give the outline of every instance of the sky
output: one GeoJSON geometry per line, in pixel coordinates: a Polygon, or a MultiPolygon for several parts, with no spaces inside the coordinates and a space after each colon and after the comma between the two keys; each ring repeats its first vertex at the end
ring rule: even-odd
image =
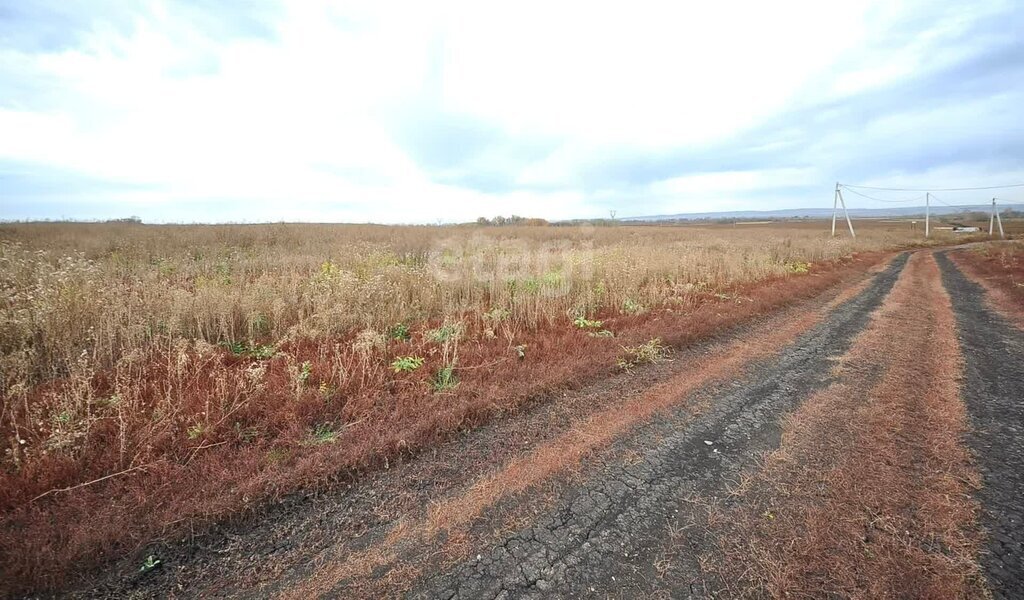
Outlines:
{"type": "MultiPolygon", "coordinates": [[[[499,214],[561,219],[701,212],[831,206],[835,182],[886,187],[941,188],[1024,183],[1024,11],[1015,0],[956,3],[923,1],[627,2],[270,2],[0,0],[0,219],[141,217],[145,222],[247,222],[280,221],[419,223],[458,222],[499,214]]],[[[863,192],[871,197],[846,195],[852,207],[880,207],[915,200],[917,193],[863,192]]],[[[943,193],[949,203],[983,203],[993,192],[943,193]]],[[[997,192],[1009,202],[1024,201],[1024,188],[997,192]]]]}

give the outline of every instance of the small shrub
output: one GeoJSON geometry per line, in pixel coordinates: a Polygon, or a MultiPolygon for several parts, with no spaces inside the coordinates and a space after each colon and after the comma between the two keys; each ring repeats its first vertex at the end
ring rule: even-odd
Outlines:
{"type": "Polygon", "coordinates": [[[157,558],[153,555],[149,555],[140,567],[139,572],[144,573],[149,572],[157,567],[161,564],[161,560],[157,558]]]}
{"type": "Polygon", "coordinates": [[[443,344],[455,341],[461,337],[462,331],[462,323],[455,323],[453,324],[447,324],[435,329],[429,330],[426,335],[428,340],[435,343],[443,344]]]}
{"type": "Polygon", "coordinates": [[[809,262],[796,261],[794,262],[787,262],[785,265],[787,271],[792,274],[804,274],[808,273],[811,265],[809,262]]]}
{"type": "Polygon", "coordinates": [[[455,374],[453,365],[449,365],[439,369],[429,382],[431,389],[435,392],[440,392],[452,389],[458,386],[458,380],[455,374]]]}
{"type": "Polygon", "coordinates": [[[387,337],[396,341],[408,341],[411,337],[411,332],[409,326],[404,323],[399,323],[394,325],[387,330],[387,337]]]}
{"type": "Polygon", "coordinates": [[[623,304],[622,311],[627,314],[634,315],[638,315],[642,313],[646,310],[642,305],[635,301],[630,298],[626,298],[623,304]]]}
{"type": "Polygon", "coordinates": [[[501,307],[496,307],[482,314],[482,318],[484,322],[492,326],[496,325],[504,321],[510,317],[510,311],[501,307]]]}
{"type": "Polygon", "coordinates": [[[316,446],[336,442],[339,432],[334,429],[333,424],[329,423],[323,423],[316,426],[310,433],[308,437],[302,444],[306,446],[316,446]]]}
{"type": "Polygon", "coordinates": [[[299,385],[304,386],[307,384],[310,377],[312,373],[312,366],[310,361],[304,361],[301,365],[297,377],[297,381],[299,385]]]}
{"type": "Polygon", "coordinates": [[[274,357],[277,353],[276,348],[270,345],[254,344],[244,341],[240,342],[225,342],[224,344],[234,356],[249,358],[253,358],[259,360],[267,360],[274,357]]]}
{"type": "Polygon", "coordinates": [[[579,316],[574,319],[573,323],[577,328],[582,329],[599,329],[603,326],[603,322],[599,320],[589,320],[583,316],[579,316]]]}
{"type": "Polygon", "coordinates": [[[416,370],[422,366],[424,362],[424,358],[421,357],[406,356],[396,358],[390,365],[395,373],[406,372],[411,372],[416,370]]]}

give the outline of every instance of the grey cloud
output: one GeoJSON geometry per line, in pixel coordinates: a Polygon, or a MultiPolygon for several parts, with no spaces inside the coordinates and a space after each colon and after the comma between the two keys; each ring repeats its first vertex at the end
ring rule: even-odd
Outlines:
{"type": "Polygon", "coordinates": [[[558,146],[555,140],[510,135],[496,126],[481,119],[457,113],[445,106],[443,99],[443,41],[437,40],[431,47],[430,68],[419,90],[389,111],[387,121],[391,123],[392,138],[439,183],[455,184],[485,192],[506,191],[511,189],[516,172],[538,159],[546,156],[558,146]]]}
{"type": "Polygon", "coordinates": [[[11,2],[0,5],[0,47],[17,50],[28,53],[41,53],[58,52],[78,47],[87,33],[100,24],[121,31],[130,30],[133,20],[139,13],[128,5],[114,0],[100,0],[86,4],[56,0],[41,0],[32,2],[11,2]]]}
{"type": "MultiPolygon", "coordinates": [[[[920,172],[947,165],[971,163],[1020,167],[1020,150],[1024,142],[1023,117],[1017,106],[1024,105],[1024,41],[1015,32],[1024,31],[1024,14],[1009,7],[1007,12],[979,19],[961,33],[941,38],[929,48],[938,58],[953,57],[945,67],[926,67],[920,72],[884,86],[836,99],[823,99],[820,90],[829,88],[831,78],[815,82],[797,95],[797,104],[765,123],[716,142],[651,153],[613,147],[578,166],[569,180],[539,189],[619,190],[625,196],[655,182],[681,176],[728,171],[807,167],[824,164],[835,171],[829,177],[863,179],[894,171],[920,172]],[[945,131],[892,132],[901,138],[886,137],[885,132],[869,131],[884,119],[913,118],[929,114],[945,131]],[[985,111],[970,116],[969,122],[943,123],[941,113],[952,113],[967,102],[984,103],[985,111]]],[[[880,35],[882,49],[893,52],[918,38],[953,9],[944,9],[940,15],[924,9],[880,35]]],[[[487,191],[521,189],[516,176],[527,163],[521,159],[509,161],[483,181],[487,191]]],[[[491,134],[464,146],[468,157],[485,151],[498,155],[512,152],[522,140],[491,134]]],[[[467,170],[455,182],[480,189],[479,174],[467,170]]],[[[429,139],[444,140],[447,132],[459,132],[439,120],[429,139]]],[[[548,153],[537,153],[532,160],[540,162],[548,153]]]]}
{"type": "Polygon", "coordinates": [[[138,191],[159,189],[156,185],[113,181],[64,170],[0,159],[0,199],[9,202],[32,195],[58,196],[72,194],[85,190],[138,191]]]}
{"type": "MultiPolygon", "coordinates": [[[[97,30],[112,30],[121,34],[131,34],[138,19],[147,16],[145,5],[117,0],[93,0],[89,2],[77,2],[65,0],[31,0],[0,4],[0,47],[18,50],[27,53],[53,53],[80,47],[85,36],[97,30]]],[[[169,13],[183,20],[192,28],[218,40],[237,38],[274,38],[273,20],[280,12],[280,6],[276,3],[261,0],[236,4],[228,3],[209,3],[196,0],[179,0],[169,3],[169,13]]]]}
{"type": "MultiPolygon", "coordinates": [[[[0,3],[0,50],[5,54],[0,59],[0,86],[5,91],[0,97],[0,106],[21,110],[52,110],[63,106],[65,99],[63,85],[52,76],[32,69],[31,59],[36,56],[75,50],[89,51],[87,36],[98,34],[131,35],[139,22],[153,17],[142,4],[109,0],[97,0],[85,3],[62,0],[35,0],[22,2],[0,3]]],[[[277,3],[261,0],[237,5],[225,4],[213,5],[193,0],[178,0],[168,4],[168,10],[173,18],[169,26],[180,28],[177,33],[202,34],[214,44],[233,39],[272,39],[276,34],[273,24],[281,9],[277,3]]],[[[168,69],[166,74],[173,77],[183,77],[214,74],[220,69],[216,57],[201,47],[191,47],[188,56],[168,69]]]]}

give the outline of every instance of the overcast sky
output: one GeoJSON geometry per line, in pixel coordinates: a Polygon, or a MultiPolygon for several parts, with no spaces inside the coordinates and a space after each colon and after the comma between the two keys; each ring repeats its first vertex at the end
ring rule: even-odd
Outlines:
{"type": "MultiPolygon", "coordinates": [[[[453,222],[500,214],[562,218],[641,215],[718,210],[830,206],[835,181],[891,187],[954,187],[1024,183],[1024,11],[1015,0],[966,2],[623,2],[609,8],[594,2],[439,3],[266,2],[0,0],[0,219],[141,217],[147,221],[308,221],[453,222]]],[[[982,202],[991,193],[943,194],[949,202],[982,202]]],[[[890,206],[853,195],[854,206],[890,206]]],[[[1008,201],[1020,201],[1024,188],[1004,194],[1008,201]]],[[[914,194],[878,194],[885,199],[908,199],[914,194]]]]}

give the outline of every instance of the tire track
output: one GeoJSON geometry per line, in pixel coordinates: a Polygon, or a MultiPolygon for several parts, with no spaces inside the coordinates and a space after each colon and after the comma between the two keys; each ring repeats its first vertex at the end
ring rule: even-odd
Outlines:
{"type": "MultiPolygon", "coordinates": [[[[629,561],[664,543],[665,525],[678,519],[679,512],[687,512],[686,499],[696,493],[710,499],[725,493],[728,477],[737,473],[756,452],[778,445],[778,415],[793,407],[801,397],[829,383],[830,357],[842,355],[889,292],[907,261],[905,253],[899,257],[860,294],[834,310],[821,324],[800,337],[777,356],[761,362],[748,376],[707,394],[714,399],[707,410],[688,423],[685,415],[676,415],[639,431],[625,446],[641,457],[632,463],[610,460],[585,484],[567,494],[557,507],[538,518],[533,526],[520,531],[467,562],[418,584],[409,595],[418,598],[491,598],[576,596],[588,591],[608,595],[632,595],[645,587],[637,581],[644,573],[629,561]]],[[[684,589],[695,590],[700,578],[695,556],[691,556],[684,589]]],[[[338,594],[344,589],[338,586],[329,593],[338,594]]]]}
{"type": "Polygon", "coordinates": [[[1020,329],[1024,331],[1024,304],[1006,288],[1007,282],[989,277],[982,273],[978,266],[972,263],[970,258],[966,255],[969,250],[959,250],[946,256],[963,276],[983,289],[987,305],[995,312],[1020,329]]]}
{"type": "Polygon", "coordinates": [[[722,518],[727,524],[712,531],[721,546],[715,572],[720,582],[737,581],[742,595],[796,598],[841,597],[984,597],[985,589],[977,554],[980,538],[977,525],[978,505],[969,497],[980,481],[962,438],[967,429],[967,411],[960,394],[963,360],[955,331],[955,317],[936,262],[929,252],[916,252],[888,298],[837,365],[837,382],[810,396],[784,420],[784,442],[750,475],[743,490],[732,499],[722,518]]]}
{"type": "Polygon", "coordinates": [[[974,452],[984,483],[977,496],[982,504],[982,524],[989,537],[982,561],[994,598],[1024,598],[1024,334],[991,309],[984,289],[966,277],[944,253],[936,253],[944,284],[949,291],[957,321],[957,329],[965,360],[965,383],[963,391],[973,429],[966,440],[974,452]]]}

